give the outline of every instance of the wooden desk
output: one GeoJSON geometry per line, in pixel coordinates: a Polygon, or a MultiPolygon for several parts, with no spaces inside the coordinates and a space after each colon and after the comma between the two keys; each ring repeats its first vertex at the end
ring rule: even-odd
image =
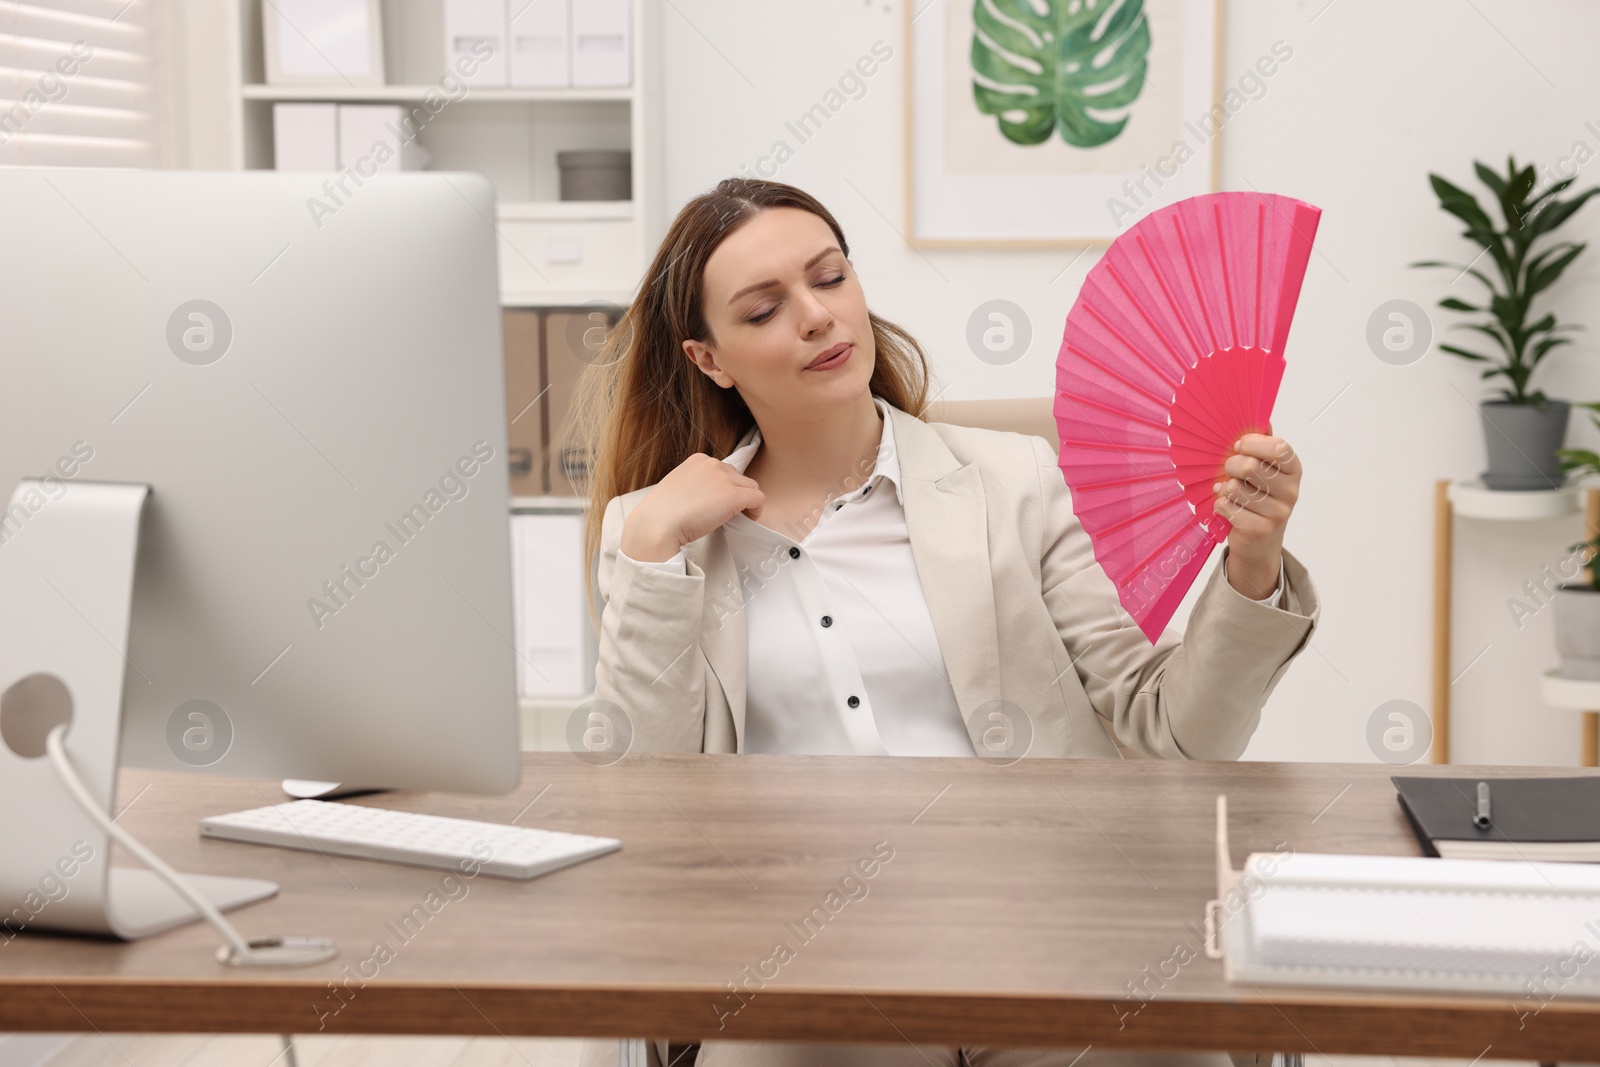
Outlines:
{"type": "MultiPolygon", "coordinates": [[[[0,945],[0,1031],[334,1032],[626,1036],[1044,1045],[1586,1060],[1600,1044],[1600,1004],[1556,996],[1534,1016],[1507,997],[1357,993],[1229,986],[1201,948],[1201,907],[1213,894],[1213,796],[1228,793],[1235,866],[1252,850],[1418,853],[1382,765],[1027,760],[1003,769],[974,760],[739,756],[631,756],[610,767],[592,767],[567,754],[527,754],[521,789],[498,799],[387,793],[369,803],[620,837],[623,851],[526,884],[480,876],[448,886],[443,872],[200,839],[195,824],[202,815],[280,801],[274,783],[127,771],[119,787],[122,823],[181,869],[279,879],[282,893],[233,915],[244,933],[333,935],[342,955],[319,967],[288,971],[233,970],[214,962],[219,936],[203,923],[130,945],[31,933],[0,945]],[[841,880],[883,842],[893,858],[840,892],[841,880]],[[420,904],[426,916],[405,940],[395,935],[399,917],[420,904]],[[793,926],[818,907],[808,941],[793,926]],[[728,984],[748,982],[755,995],[733,1000],[728,984]]],[[[1408,773],[1476,773],[1468,767],[1410,767],[1408,773]]]]}

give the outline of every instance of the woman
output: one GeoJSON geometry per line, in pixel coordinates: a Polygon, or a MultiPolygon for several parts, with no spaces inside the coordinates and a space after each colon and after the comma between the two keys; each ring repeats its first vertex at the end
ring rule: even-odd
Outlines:
{"type": "MultiPolygon", "coordinates": [[[[1247,746],[1265,700],[1313,630],[1320,609],[1308,572],[1281,545],[1301,479],[1301,462],[1279,437],[1247,433],[1223,466],[1218,511],[1234,524],[1220,562],[1195,604],[1183,639],[1168,631],[1153,647],[1123,610],[1076,517],[1052,447],[1040,437],[925,422],[927,358],[909,333],[871,313],[838,222],[808,194],[781,183],[730,178],[686,205],[670,227],[639,293],[585,381],[579,430],[596,448],[586,546],[603,597],[595,698],[632,728],[632,749],[650,751],[1065,757],[1118,757],[1118,746],[1155,758],[1236,759],[1247,746]]],[[[748,1045],[706,1041],[699,1064],[905,1063],[1070,1064],[1081,1051],[748,1045]]],[[[1137,1055],[1092,1052],[1079,1065],[1135,1063],[1137,1055]]]]}

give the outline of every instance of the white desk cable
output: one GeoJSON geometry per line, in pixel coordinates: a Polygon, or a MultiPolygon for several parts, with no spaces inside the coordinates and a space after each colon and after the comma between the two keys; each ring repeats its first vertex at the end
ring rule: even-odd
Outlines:
{"type": "Polygon", "coordinates": [[[51,730],[45,739],[48,755],[64,786],[83,812],[98,826],[153,871],[190,904],[223,936],[226,942],[217,952],[218,961],[235,966],[304,966],[325,961],[337,955],[337,948],[330,939],[311,937],[275,937],[246,940],[213,904],[191,886],[187,879],[110,819],[99,807],[76,773],[66,753],[63,739],[69,724],[61,724],[51,730]]]}

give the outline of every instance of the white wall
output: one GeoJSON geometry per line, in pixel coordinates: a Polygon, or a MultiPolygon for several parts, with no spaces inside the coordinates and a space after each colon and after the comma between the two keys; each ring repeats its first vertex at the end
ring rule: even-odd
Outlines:
{"type": "Polygon", "coordinates": [[[235,166],[240,152],[238,127],[231,119],[234,84],[238,77],[238,59],[232,41],[235,0],[223,4],[213,0],[167,0],[167,39],[176,59],[165,73],[166,90],[176,98],[166,131],[168,142],[164,147],[173,165],[195,169],[227,169],[235,166]]]}
{"type": "MultiPolygon", "coordinates": [[[[1435,349],[1415,365],[1395,368],[1375,358],[1364,341],[1368,316],[1382,302],[1401,297],[1430,308],[1447,290],[1450,274],[1405,269],[1413,259],[1471,256],[1457,224],[1438,210],[1425,176],[1431,169],[1470,187],[1472,159],[1502,164],[1506,153],[1552,165],[1581,139],[1600,152],[1600,71],[1587,51],[1600,36],[1600,4],[1501,0],[1228,0],[1222,77],[1232,83],[1279,38],[1294,49],[1261,96],[1231,118],[1222,136],[1222,188],[1284,192],[1325,210],[1287,354],[1289,366],[1273,425],[1305,458],[1304,496],[1289,525],[1286,546],[1310,568],[1325,603],[1318,633],[1273,694],[1249,758],[1369,761],[1366,721],[1378,704],[1399,697],[1430,706],[1433,485],[1440,477],[1471,477],[1484,466],[1475,370],[1435,349]]],[[[807,189],[840,218],[874,310],[907,326],[927,347],[950,399],[1050,395],[1062,323],[1095,252],[986,250],[916,251],[903,241],[903,2],[820,0],[799,4],[672,0],[665,13],[667,200],[670,210],[788,141],[796,155],[771,176],[807,189]],[[973,307],[997,296],[1020,303],[1034,322],[1034,344],[1022,361],[996,368],[971,356],[962,337],[973,307]],[[806,144],[783,126],[815,103],[880,38],[893,46],[896,56],[806,144]]],[[[1578,757],[1578,717],[1540,704],[1535,679],[1556,661],[1548,610],[1516,630],[1505,601],[1581,535],[1581,519],[1499,526],[1458,520],[1455,672],[1489,648],[1454,684],[1456,762],[1575,764],[1578,757]]],[[[1600,397],[1596,342],[1587,335],[1541,370],[1546,390],[1575,400],[1600,397]]],[[[1590,250],[1550,295],[1561,317],[1600,329],[1600,250],[1590,250]]],[[[1570,226],[1581,240],[1600,234],[1600,202],[1570,226]]],[[[1574,415],[1572,441],[1596,439],[1586,420],[1574,415]]],[[[1600,182],[1600,164],[1590,164],[1578,184],[1600,182]]],[[[1436,338],[1451,313],[1435,311],[1436,338]]]]}
{"type": "MultiPolygon", "coordinates": [[[[1231,117],[1222,135],[1222,188],[1284,192],[1324,209],[1293,332],[1273,425],[1305,459],[1304,495],[1288,528],[1287,547],[1311,569],[1325,604],[1319,630],[1273,695],[1248,757],[1369,761],[1365,724],[1377,705],[1396,698],[1430,707],[1434,480],[1473,476],[1485,463],[1476,399],[1486,394],[1469,365],[1434,349],[1410,367],[1385,365],[1366,347],[1366,321],[1379,304],[1399,297],[1434,310],[1435,341],[1455,315],[1432,308],[1448,290],[1471,299],[1467,281],[1450,288],[1448,273],[1405,269],[1416,258],[1460,259],[1473,251],[1437,206],[1425,178],[1430,169],[1473,188],[1472,159],[1501,164],[1507,152],[1552,166],[1581,142],[1600,153],[1600,70],[1585,51],[1600,37],[1600,6],[1583,0],[1226,0],[1222,77],[1232,84],[1279,39],[1294,49],[1259,97],[1231,117]]],[[[948,399],[1050,395],[1061,326],[1096,251],[914,250],[903,241],[903,5],[926,0],[812,0],[803,4],[725,0],[664,0],[666,201],[670,210],[788,141],[796,154],[773,176],[811,191],[841,219],[875,311],[907,326],[927,347],[948,399]],[[1020,303],[1034,323],[1034,346],[1019,362],[998,368],[972,357],[962,338],[975,305],[998,296],[1020,303]],[[784,125],[812,106],[881,38],[896,55],[804,145],[784,125]]],[[[1565,519],[1502,526],[1461,519],[1456,525],[1454,753],[1455,761],[1574,765],[1578,757],[1578,716],[1540,704],[1536,676],[1556,662],[1548,609],[1517,630],[1506,602],[1582,534],[1577,515],[1565,519]]],[[[1600,329],[1600,249],[1591,249],[1548,296],[1551,309],[1591,330],[1540,368],[1546,391],[1578,400],[1600,397],[1595,331],[1600,329]]],[[[212,21],[191,15],[189,78],[197,97],[225,86],[212,21]]],[[[212,109],[199,107],[187,135],[192,152],[216,167],[231,131],[212,109]]],[[[1577,240],[1600,235],[1600,203],[1593,203],[1568,227],[1577,240]]],[[[1570,443],[1600,441],[1584,417],[1574,415],[1570,443]]],[[[1600,161],[1580,170],[1579,186],[1600,182],[1600,161]]]]}

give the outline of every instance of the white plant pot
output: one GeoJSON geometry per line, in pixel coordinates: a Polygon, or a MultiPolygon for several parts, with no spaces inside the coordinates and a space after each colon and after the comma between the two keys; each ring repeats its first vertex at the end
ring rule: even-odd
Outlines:
{"type": "Polygon", "coordinates": [[[1600,592],[1588,585],[1566,584],[1556,589],[1553,599],[1557,649],[1561,660],[1560,671],[1562,677],[1585,680],[1600,680],[1600,592]]]}

